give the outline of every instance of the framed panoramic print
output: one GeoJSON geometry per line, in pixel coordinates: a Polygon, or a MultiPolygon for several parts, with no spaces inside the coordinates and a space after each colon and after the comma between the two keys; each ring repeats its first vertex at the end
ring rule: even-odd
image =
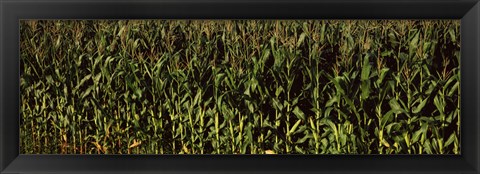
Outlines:
{"type": "Polygon", "coordinates": [[[0,4],[1,18],[0,39],[0,173],[7,173],[246,173],[479,173],[479,81],[480,5],[477,0],[365,0],[351,1],[303,0],[196,0],[89,1],[69,0],[2,0],[0,4]]]}

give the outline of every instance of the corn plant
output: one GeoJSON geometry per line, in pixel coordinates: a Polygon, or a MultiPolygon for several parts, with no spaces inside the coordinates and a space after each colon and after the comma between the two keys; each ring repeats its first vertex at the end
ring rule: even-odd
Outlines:
{"type": "Polygon", "coordinates": [[[21,102],[20,151],[25,154],[460,154],[460,22],[456,20],[21,20],[20,25],[20,84],[21,102]]]}

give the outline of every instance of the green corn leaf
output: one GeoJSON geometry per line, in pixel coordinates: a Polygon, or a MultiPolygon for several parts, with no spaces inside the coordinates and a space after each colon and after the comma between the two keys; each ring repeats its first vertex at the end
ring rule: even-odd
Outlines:
{"type": "Polygon", "coordinates": [[[296,45],[296,47],[299,47],[303,42],[306,36],[306,33],[302,33],[300,36],[296,45]]]}
{"type": "Polygon", "coordinates": [[[459,87],[459,82],[457,81],[452,87],[449,91],[448,94],[448,96],[453,96],[455,92],[459,91],[457,90],[459,87]]]}
{"type": "Polygon", "coordinates": [[[320,30],[320,42],[323,44],[325,41],[325,33],[326,25],[327,24],[323,23],[320,30]]]}
{"type": "Polygon", "coordinates": [[[283,105],[281,104],[282,103],[277,100],[279,99],[272,99],[273,105],[274,106],[279,110],[282,110],[283,109],[283,105]]]}
{"type": "Polygon", "coordinates": [[[279,97],[282,92],[284,91],[283,87],[279,86],[280,87],[277,87],[275,94],[276,97],[279,97]]]}
{"type": "Polygon", "coordinates": [[[411,58],[416,50],[419,40],[419,36],[420,32],[418,30],[412,39],[409,44],[409,55],[411,58]]]}
{"type": "Polygon", "coordinates": [[[255,111],[255,108],[253,104],[251,103],[249,103],[248,106],[249,111],[252,113],[256,112],[255,111]]]}
{"type": "Polygon", "coordinates": [[[453,28],[449,28],[448,31],[449,34],[452,41],[455,42],[456,42],[456,38],[454,29],[453,28]]]}
{"type": "Polygon", "coordinates": [[[298,140],[296,140],[298,141],[294,143],[296,144],[301,144],[305,142],[307,140],[312,138],[312,136],[313,135],[310,134],[306,135],[300,139],[298,140]]]}
{"type": "Polygon", "coordinates": [[[139,88],[137,88],[136,90],[135,88],[135,93],[134,94],[136,98],[140,99],[142,96],[143,91],[139,88]]]}
{"type": "Polygon", "coordinates": [[[215,80],[215,87],[218,87],[223,80],[225,76],[225,74],[224,73],[220,73],[216,75],[215,80]]]}
{"type": "Polygon", "coordinates": [[[410,147],[412,143],[410,139],[410,134],[409,136],[408,132],[404,132],[403,135],[404,140],[408,148],[409,147],[410,147]]]}
{"type": "Polygon", "coordinates": [[[383,81],[383,80],[386,76],[388,71],[389,71],[389,68],[382,68],[380,72],[380,75],[376,82],[378,84],[376,85],[381,85],[383,81]]]}
{"type": "Polygon", "coordinates": [[[381,117],[380,122],[380,127],[383,129],[388,122],[390,122],[390,121],[392,118],[392,116],[394,112],[395,111],[391,110],[381,117]]]}
{"type": "Polygon", "coordinates": [[[453,143],[455,139],[457,139],[456,135],[454,134],[456,133],[452,133],[447,140],[444,145],[444,148],[448,147],[451,143],[453,143]]]}
{"type": "Polygon", "coordinates": [[[298,134],[302,133],[305,134],[309,134],[307,132],[310,130],[307,130],[307,126],[306,125],[302,125],[298,127],[295,132],[291,133],[294,134],[298,134]]]}
{"type": "Polygon", "coordinates": [[[403,112],[404,110],[402,109],[400,104],[399,104],[394,98],[390,100],[389,103],[389,104],[391,108],[394,113],[399,114],[403,112]]]}
{"type": "Polygon", "coordinates": [[[336,96],[334,96],[328,100],[325,106],[328,107],[332,106],[334,103],[338,102],[338,96],[334,95],[336,96]]]}
{"type": "Polygon", "coordinates": [[[368,80],[370,75],[371,65],[369,63],[369,58],[368,53],[364,58],[364,59],[361,75],[361,80],[364,81],[368,80]]]}
{"type": "Polygon", "coordinates": [[[417,130],[417,132],[416,130],[412,136],[411,143],[413,144],[417,142],[418,142],[419,139],[422,133],[424,133],[424,131],[422,130],[417,130]]]}
{"type": "Polygon", "coordinates": [[[295,132],[295,131],[300,124],[302,120],[297,120],[297,121],[290,130],[287,135],[290,135],[295,132]]]}
{"type": "Polygon", "coordinates": [[[431,42],[427,42],[429,41],[425,42],[424,41],[423,49],[423,53],[428,53],[431,46],[432,45],[431,42]]]}
{"type": "Polygon", "coordinates": [[[334,77],[332,81],[334,84],[336,89],[339,94],[345,94],[344,90],[340,84],[340,83],[343,79],[343,77],[335,77],[335,79],[334,77]]]}
{"type": "Polygon", "coordinates": [[[273,51],[275,52],[276,51],[275,48],[276,37],[274,35],[272,38],[271,36],[270,43],[272,50],[273,51]]]}
{"type": "Polygon", "coordinates": [[[82,86],[86,81],[90,79],[92,75],[90,74],[88,75],[87,75],[79,82],[75,88],[77,91],[80,87],[81,86],[82,86]]]}
{"type": "Polygon", "coordinates": [[[392,132],[393,131],[399,131],[401,127],[401,124],[399,123],[392,123],[388,124],[386,127],[385,125],[386,133],[390,135],[392,132]]]}
{"type": "Polygon", "coordinates": [[[94,87],[95,86],[90,86],[92,87],[87,88],[87,90],[82,94],[81,99],[83,99],[90,94],[94,87]]]}
{"type": "Polygon", "coordinates": [[[444,106],[443,102],[439,99],[439,95],[438,95],[434,97],[434,104],[440,113],[441,114],[445,113],[444,112],[444,106]]]}
{"type": "Polygon", "coordinates": [[[426,98],[424,99],[420,102],[418,106],[414,107],[412,111],[414,113],[419,113],[425,106],[428,100],[428,98],[426,98]]]}
{"type": "Polygon", "coordinates": [[[269,58],[271,51],[270,53],[270,49],[265,49],[263,53],[262,59],[264,62],[265,64],[265,61],[269,58]]]}
{"type": "Polygon", "coordinates": [[[100,81],[101,75],[103,74],[99,73],[94,77],[93,81],[94,79],[95,84],[98,84],[100,81]]]}
{"type": "Polygon", "coordinates": [[[305,113],[304,115],[303,110],[302,112],[298,106],[296,106],[293,111],[293,112],[297,117],[298,118],[302,120],[305,120],[305,113]]]}
{"type": "Polygon", "coordinates": [[[197,94],[195,96],[193,103],[193,105],[195,105],[199,104],[200,99],[202,94],[202,90],[200,88],[197,92],[197,94]]]}
{"type": "Polygon", "coordinates": [[[370,94],[370,87],[369,82],[362,82],[360,87],[362,92],[361,95],[361,97],[363,100],[368,99],[368,98],[370,94]]]}

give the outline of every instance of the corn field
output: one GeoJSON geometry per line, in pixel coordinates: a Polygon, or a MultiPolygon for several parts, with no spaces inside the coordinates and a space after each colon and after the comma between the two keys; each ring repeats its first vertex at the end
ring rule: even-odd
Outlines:
{"type": "Polygon", "coordinates": [[[460,20],[21,20],[20,25],[20,119],[20,153],[27,154],[460,154],[460,20]]]}

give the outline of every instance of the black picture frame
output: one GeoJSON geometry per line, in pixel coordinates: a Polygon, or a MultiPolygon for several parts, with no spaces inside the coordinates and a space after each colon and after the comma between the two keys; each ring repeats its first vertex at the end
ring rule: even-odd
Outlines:
{"type": "Polygon", "coordinates": [[[480,121],[479,117],[480,71],[480,4],[478,0],[272,0],[117,0],[0,0],[0,152],[0,173],[210,173],[433,173],[478,174],[480,170],[480,121]],[[24,155],[19,153],[19,24],[20,19],[461,19],[461,151],[461,155],[24,155]]]}

